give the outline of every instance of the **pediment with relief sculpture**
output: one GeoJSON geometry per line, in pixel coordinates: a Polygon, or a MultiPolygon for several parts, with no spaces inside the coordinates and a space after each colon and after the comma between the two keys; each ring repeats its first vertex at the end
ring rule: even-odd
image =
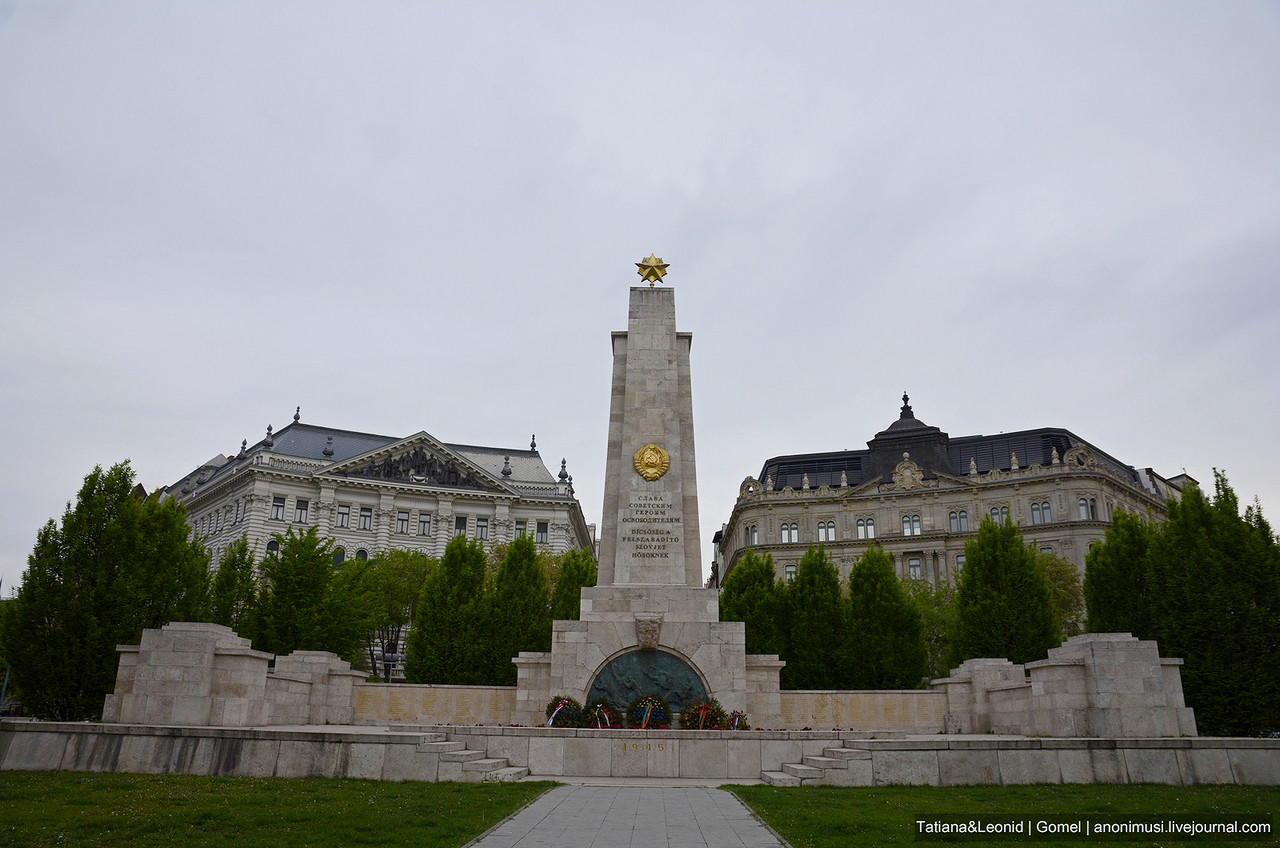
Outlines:
{"type": "Polygon", "coordinates": [[[486,472],[423,432],[395,443],[337,463],[318,472],[316,476],[393,482],[402,484],[493,492],[510,492],[509,488],[486,472]]]}

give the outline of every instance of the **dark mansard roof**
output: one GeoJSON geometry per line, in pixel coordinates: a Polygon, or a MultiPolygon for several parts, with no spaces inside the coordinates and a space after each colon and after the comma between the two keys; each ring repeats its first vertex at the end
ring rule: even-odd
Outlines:
{"type": "Polygon", "coordinates": [[[916,418],[905,393],[899,418],[869,441],[867,449],[778,456],[766,461],[758,478],[762,483],[771,477],[775,491],[788,486],[799,490],[807,474],[809,487],[840,486],[843,472],[848,486],[855,487],[873,479],[891,480],[893,471],[906,453],[922,468],[925,478],[936,478],[939,474],[962,476],[969,474],[971,459],[979,475],[994,469],[1010,470],[1014,454],[1021,468],[1036,463],[1047,466],[1052,463],[1055,448],[1060,462],[1069,449],[1085,446],[1098,463],[1128,479],[1136,486],[1149,491],[1146,475],[1123,463],[1067,430],[1059,428],[1040,428],[990,436],[979,435],[954,437],[916,418]]]}

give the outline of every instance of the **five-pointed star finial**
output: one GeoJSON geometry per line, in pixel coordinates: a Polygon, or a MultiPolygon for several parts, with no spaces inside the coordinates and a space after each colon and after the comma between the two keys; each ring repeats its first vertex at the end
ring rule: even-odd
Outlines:
{"type": "Polygon", "coordinates": [[[655,282],[660,282],[662,278],[666,273],[667,266],[669,265],[652,253],[649,257],[641,262],[636,263],[639,275],[653,287],[655,282]]]}

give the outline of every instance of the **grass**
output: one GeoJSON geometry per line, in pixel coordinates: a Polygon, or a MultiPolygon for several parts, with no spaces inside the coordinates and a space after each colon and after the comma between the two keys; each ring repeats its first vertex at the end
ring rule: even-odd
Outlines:
{"type": "MultiPolygon", "coordinates": [[[[949,787],[881,787],[860,789],[821,787],[784,788],[757,785],[731,787],[732,791],[795,848],[845,848],[932,843],[915,841],[914,821],[942,815],[1043,814],[1093,814],[1275,815],[1280,808],[1280,787],[1121,785],[1068,785],[949,787]]],[[[1014,843],[1006,842],[963,842],[965,846],[998,845],[1005,848],[1014,843]]],[[[1185,843],[1125,841],[1132,848],[1148,845],[1185,843]]],[[[1041,844],[1074,844],[1069,842],[1045,842],[1041,844]]]]}
{"type": "Polygon", "coordinates": [[[459,784],[453,783],[389,783],[355,780],[266,779],[57,772],[0,772],[0,845],[22,848],[29,846],[126,846],[234,846],[238,848],[275,848],[279,846],[380,846],[403,845],[458,848],[556,784],[546,783],[459,784]]]}

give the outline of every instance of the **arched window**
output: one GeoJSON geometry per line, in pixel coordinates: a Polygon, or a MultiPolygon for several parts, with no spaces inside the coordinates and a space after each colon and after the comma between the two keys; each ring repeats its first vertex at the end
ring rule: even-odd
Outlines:
{"type": "Polygon", "coordinates": [[[959,533],[959,520],[958,513],[954,511],[949,513],[949,525],[951,533],[959,533]]]}
{"type": "Polygon", "coordinates": [[[278,541],[273,539],[267,543],[266,550],[268,554],[278,554],[280,545],[278,541]]]}
{"type": "Polygon", "coordinates": [[[969,532],[969,525],[967,511],[961,510],[959,514],[960,532],[969,532]]]}
{"type": "Polygon", "coordinates": [[[758,546],[758,525],[750,525],[750,546],[758,546]]]}
{"type": "Polygon", "coordinates": [[[1041,508],[1039,503],[1033,503],[1031,505],[1031,510],[1032,524],[1037,525],[1041,523],[1041,508]]]}
{"type": "Polygon", "coordinates": [[[902,522],[902,535],[907,536],[911,535],[911,516],[904,515],[901,520],[902,522]]]}
{"type": "Polygon", "coordinates": [[[794,543],[799,541],[798,532],[798,524],[794,523],[783,523],[781,526],[781,539],[782,543],[794,543]]]}
{"type": "Polygon", "coordinates": [[[820,521],[817,526],[819,542],[835,542],[835,522],[820,521]]]}
{"type": "Polygon", "coordinates": [[[1091,520],[1097,520],[1098,516],[1097,507],[1097,502],[1095,498],[1089,498],[1089,516],[1091,520]]]}
{"type": "Polygon", "coordinates": [[[1000,506],[1000,519],[1001,523],[1008,523],[1010,515],[1008,506],[1000,506]]]}
{"type": "Polygon", "coordinates": [[[356,551],[355,558],[358,561],[363,562],[368,560],[368,553],[365,549],[361,548],[356,551]]]}
{"type": "Polygon", "coordinates": [[[990,512],[991,519],[995,522],[999,523],[1000,519],[1000,511],[998,507],[993,507],[990,512]]]}
{"type": "Polygon", "coordinates": [[[922,534],[922,527],[921,518],[918,514],[912,516],[912,534],[918,536],[922,534]]]}
{"type": "Polygon", "coordinates": [[[876,536],[874,519],[867,519],[866,523],[867,537],[869,539],[874,539],[876,536]]]}
{"type": "Polygon", "coordinates": [[[860,518],[856,522],[856,532],[858,540],[866,539],[867,535],[866,522],[860,518]]]}
{"type": "Polygon", "coordinates": [[[1050,502],[1046,501],[1041,503],[1041,515],[1043,523],[1051,523],[1053,519],[1052,516],[1051,506],[1050,502]]]}
{"type": "Polygon", "coordinates": [[[965,555],[961,554],[956,556],[955,561],[955,575],[958,579],[965,565],[967,559],[965,555]]]}
{"type": "Polygon", "coordinates": [[[1088,501],[1084,498],[1080,498],[1078,501],[1078,512],[1080,520],[1088,520],[1089,516],[1088,501]]]}
{"type": "Polygon", "coordinates": [[[333,562],[335,566],[341,565],[345,559],[345,549],[342,547],[337,547],[333,553],[333,562]]]}

